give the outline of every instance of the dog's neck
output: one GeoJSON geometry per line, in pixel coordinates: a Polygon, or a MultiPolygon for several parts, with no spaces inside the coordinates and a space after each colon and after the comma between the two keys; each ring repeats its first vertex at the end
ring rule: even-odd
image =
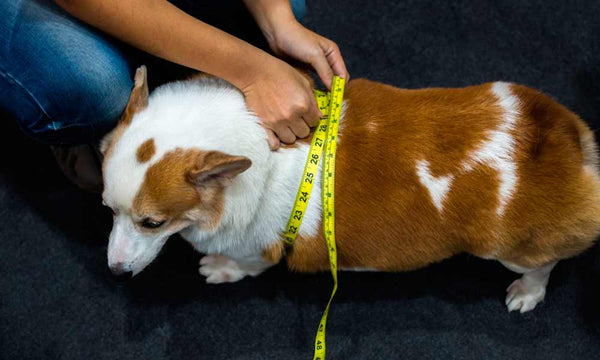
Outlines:
{"type": "MultiPolygon", "coordinates": [[[[293,206],[300,181],[308,149],[307,144],[290,149],[283,149],[270,153],[266,161],[258,164],[254,163],[252,168],[238,177],[225,191],[225,205],[221,221],[214,231],[206,232],[194,226],[189,227],[180,233],[187,240],[199,251],[206,253],[216,253],[225,254],[233,258],[257,255],[276,242],[281,240],[293,206]]],[[[320,178],[318,175],[313,190],[313,195],[309,203],[300,233],[312,236],[318,231],[321,205],[320,192],[320,178]]]]}

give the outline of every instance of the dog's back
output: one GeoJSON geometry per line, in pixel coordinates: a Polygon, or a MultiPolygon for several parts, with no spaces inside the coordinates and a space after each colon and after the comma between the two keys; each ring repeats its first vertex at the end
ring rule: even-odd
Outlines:
{"type": "MultiPolygon", "coordinates": [[[[600,230],[600,206],[596,146],[592,132],[578,117],[550,98],[536,91],[522,86],[498,82],[458,89],[405,90],[365,80],[356,80],[349,83],[346,94],[346,110],[341,126],[336,169],[336,227],[340,267],[388,270],[410,270],[464,252],[529,268],[535,268],[576,254],[591,246],[600,230]]],[[[325,242],[319,237],[298,241],[288,260],[289,267],[306,271],[325,270],[328,266],[325,242]]]]}

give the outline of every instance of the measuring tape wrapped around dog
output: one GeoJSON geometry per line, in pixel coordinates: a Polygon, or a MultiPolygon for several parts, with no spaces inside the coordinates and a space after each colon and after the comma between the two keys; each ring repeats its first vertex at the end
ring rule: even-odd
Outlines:
{"type": "Polygon", "coordinates": [[[330,93],[315,90],[315,94],[319,108],[324,115],[321,119],[317,128],[314,132],[303,175],[289,221],[286,228],[285,239],[288,246],[292,247],[306,210],[318,169],[319,163],[323,155],[322,184],[323,230],[328,250],[330,266],[334,284],[331,295],[321,319],[317,332],[313,360],[324,360],[326,350],[325,341],[325,333],[327,318],[330,306],[338,287],[337,272],[337,254],[335,238],[334,186],[335,180],[335,158],[340,117],[343,99],[345,80],[334,75],[330,93]]]}

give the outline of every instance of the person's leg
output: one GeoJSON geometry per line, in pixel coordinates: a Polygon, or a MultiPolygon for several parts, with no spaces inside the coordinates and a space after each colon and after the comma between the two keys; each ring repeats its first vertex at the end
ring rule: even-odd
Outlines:
{"type": "Polygon", "coordinates": [[[132,84],[130,66],[121,52],[112,42],[70,16],[49,0],[4,0],[0,5],[0,35],[3,39],[0,49],[0,106],[8,110],[25,133],[36,140],[53,145],[52,150],[63,173],[78,186],[87,190],[98,191],[102,186],[100,163],[95,147],[99,139],[115,125],[126,104],[132,84]]]}
{"type": "Polygon", "coordinates": [[[306,1],[304,0],[291,0],[290,2],[291,4],[292,10],[295,16],[298,21],[299,22],[303,24],[305,23],[306,9],[306,1]]]}
{"type": "Polygon", "coordinates": [[[23,131],[36,140],[50,144],[83,144],[97,141],[100,137],[114,126],[125,107],[132,84],[130,66],[121,52],[113,43],[65,13],[50,0],[5,0],[0,3],[0,33],[3,39],[0,49],[0,105],[12,113],[23,131]]]}

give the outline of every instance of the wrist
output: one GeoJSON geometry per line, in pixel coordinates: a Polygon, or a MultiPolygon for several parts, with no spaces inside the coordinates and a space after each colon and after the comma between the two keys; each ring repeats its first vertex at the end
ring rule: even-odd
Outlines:
{"type": "Polygon", "coordinates": [[[292,34],[298,33],[300,29],[305,28],[292,16],[292,18],[285,20],[281,18],[277,19],[273,21],[273,26],[270,34],[265,36],[272,50],[273,50],[277,53],[280,49],[280,43],[285,42],[285,38],[290,36],[292,34]]]}
{"type": "Polygon", "coordinates": [[[270,72],[279,67],[281,62],[280,60],[266,53],[261,51],[260,54],[247,59],[246,63],[242,71],[238,71],[234,74],[229,79],[225,79],[237,88],[244,93],[251,87],[262,79],[268,76],[270,72]]]}

